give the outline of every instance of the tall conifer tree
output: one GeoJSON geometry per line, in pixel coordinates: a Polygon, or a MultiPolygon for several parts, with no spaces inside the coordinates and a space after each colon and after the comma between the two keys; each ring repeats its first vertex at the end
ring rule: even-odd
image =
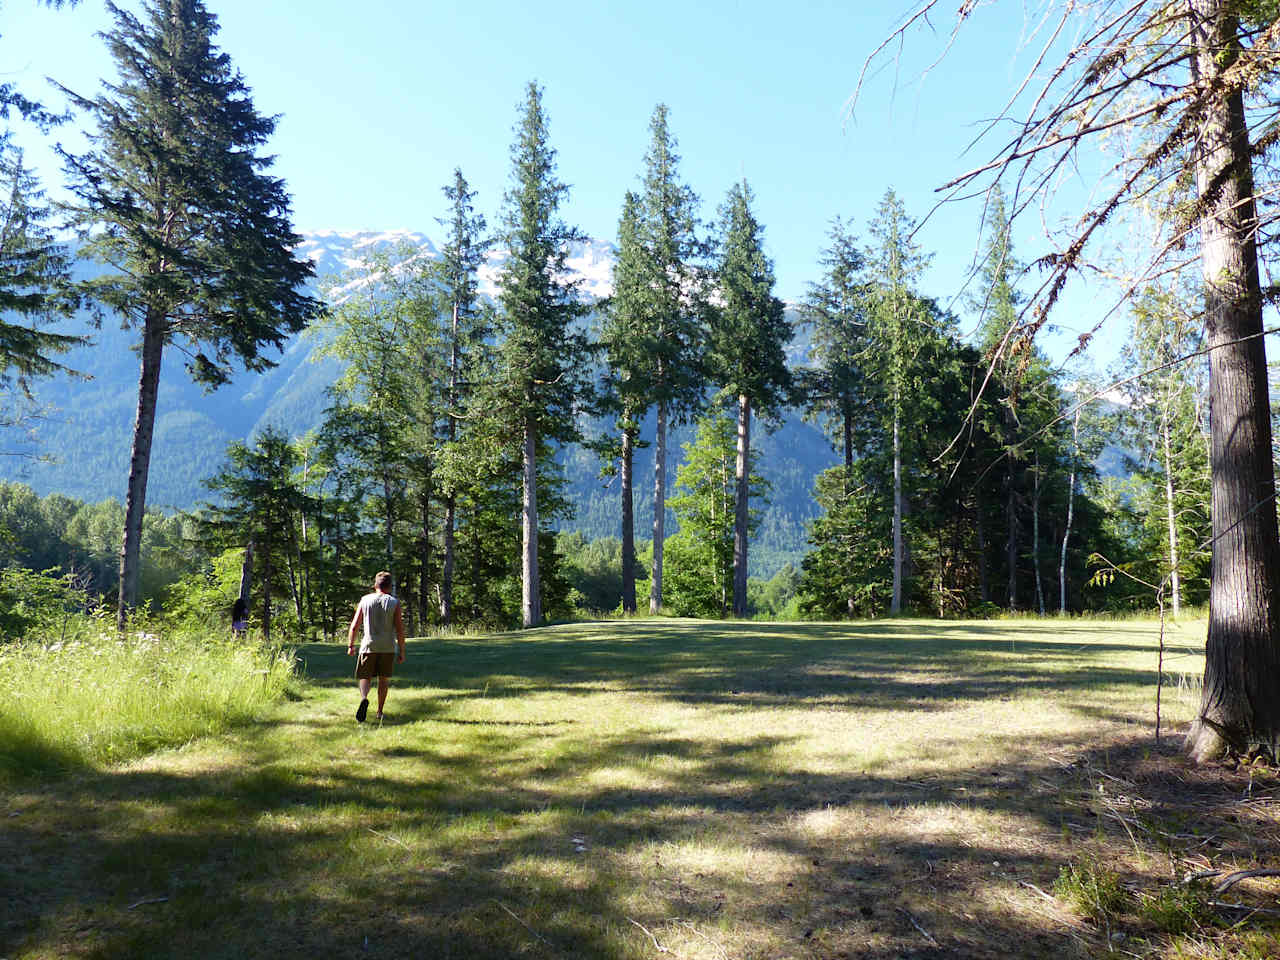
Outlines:
{"type": "Polygon", "coordinates": [[[177,341],[189,358],[188,371],[195,380],[213,388],[226,382],[236,361],[255,371],[274,365],[261,352],[264,346],[280,348],[288,334],[301,328],[317,307],[299,288],[312,274],[311,264],[297,260],[292,252],[299,239],[290,225],[288,197],[283,182],[266,174],[271,159],[259,152],[274,129],[276,120],[257,114],[242,76],[214,43],[218,23],[199,0],[146,0],[142,19],[108,2],[116,26],[105,36],[120,77],[94,100],[64,91],[97,122],[89,153],[76,156],[63,151],[82,224],[92,232],[88,250],[116,269],[93,282],[92,295],[140,331],[140,380],[126,500],[126,519],[121,551],[118,620],[121,626],[137,595],[140,542],[162,358],[166,346],[177,341]]]}
{"type": "Polygon", "coordinates": [[[907,500],[903,474],[904,434],[920,343],[928,322],[927,311],[915,288],[928,259],[911,237],[916,226],[891,188],[884,196],[869,229],[873,242],[866,252],[873,288],[870,316],[871,332],[881,385],[888,407],[887,427],[891,437],[893,500],[893,576],[890,614],[902,611],[908,547],[903,526],[907,500]]]}
{"type": "Polygon", "coordinates": [[[702,302],[703,271],[699,263],[707,254],[707,244],[698,238],[697,195],[679,180],[677,142],[669,130],[667,106],[658,104],[650,121],[651,142],[647,153],[637,228],[648,256],[651,281],[651,302],[645,338],[651,357],[651,403],[656,409],[654,477],[653,554],[650,593],[650,612],[657,613],[662,605],[663,551],[665,528],[668,427],[689,417],[702,403],[704,390],[703,357],[705,342],[702,302]]]}
{"type": "Polygon", "coordinates": [[[501,235],[508,257],[499,280],[500,319],[503,337],[499,351],[496,396],[506,420],[517,431],[522,472],[522,624],[527,627],[543,621],[538,551],[539,530],[538,475],[540,460],[547,444],[572,442],[580,436],[575,415],[589,397],[589,345],[584,334],[574,328],[573,321],[583,313],[574,282],[566,278],[565,266],[569,244],[585,239],[579,231],[566,225],[557,213],[569,190],[556,176],[555,150],[549,145],[541,88],[531,81],[515,132],[510,186],[505,196],[501,235]]]}
{"type": "Polygon", "coordinates": [[[618,229],[618,248],[613,270],[613,293],[605,312],[600,338],[607,359],[604,400],[617,415],[621,442],[619,465],[621,496],[621,545],[622,605],[625,612],[635,612],[637,607],[635,585],[634,488],[633,464],[640,419],[652,402],[654,345],[649,335],[653,289],[652,260],[644,246],[640,222],[640,197],[628,190],[618,229]]]}
{"type": "Polygon", "coordinates": [[[750,432],[753,413],[767,416],[778,413],[788,399],[793,381],[783,353],[792,333],[781,301],[773,295],[773,265],[763,252],[763,229],[751,209],[752,193],[745,181],[732,187],[720,212],[721,256],[717,273],[720,304],[715,309],[710,338],[710,363],[723,393],[737,401],[737,453],[735,467],[734,579],[733,614],[740,617],[747,614],[747,588],[750,482],[750,432]]]}
{"type": "Polygon", "coordinates": [[[453,602],[456,555],[457,500],[460,477],[473,472],[454,457],[465,422],[462,415],[473,394],[474,374],[489,331],[488,312],[480,303],[478,289],[478,271],[489,245],[485,237],[486,219],[474,211],[474,194],[460,169],[456,169],[453,182],[442,190],[450,206],[450,215],[440,221],[448,233],[436,266],[441,308],[446,315],[447,372],[445,438],[445,453],[443,551],[440,598],[440,617],[443,625],[452,625],[454,617],[453,602]]]}

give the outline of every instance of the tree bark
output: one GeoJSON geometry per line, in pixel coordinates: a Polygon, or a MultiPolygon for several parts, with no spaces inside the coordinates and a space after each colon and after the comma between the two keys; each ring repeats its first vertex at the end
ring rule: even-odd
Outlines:
{"type": "Polygon", "coordinates": [[[974,514],[976,541],[978,556],[978,565],[980,592],[980,598],[983,603],[990,602],[990,589],[987,563],[983,503],[980,496],[975,496],[974,514]]]}
{"type": "MultiPolygon", "coordinates": [[[[445,501],[440,606],[441,623],[445,626],[451,626],[453,621],[453,592],[455,557],[456,492],[450,488],[445,501]]],[[[451,446],[456,440],[458,419],[456,415],[459,399],[460,371],[460,359],[458,339],[459,331],[459,310],[456,301],[452,308],[449,377],[448,440],[451,446]]]]}
{"type": "Polygon", "coordinates": [[[443,535],[443,550],[440,607],[441,623],[445,626],[451,626],[453,621],[453,593],[455,553],[456,496],[451,492],[446,499],[443,535]]]}
{"type": "Polygon", "coordinates": [[[421,537],[419,562],[420,568],[418,607],[418,632],[424,632],[429,618],[430,598],[429,582],[430,578],[429,568],[431,551],[430,511],[431,497],[430,485],[420,495],[421,526],[420,533],[421,537]]]}
{"type": "Polygon", "coordinates": [[[1080,411],[1078,407],[1073,420],[1073,442],[1072,465],[1069,477],[1068,506],[1064,532],[1061,548],[1059,570],[1059,582],[1060,598],[1059,613],[1066,614],[1067,605],[1066,572],[1069,540],[1073,523],[1074,497],[1079,452],[1078,433],[1080,411]]]}
{"type": "Polygon", "coordinates": [[[1033,530],[1032,559],[1038,611],[1040,616],[1044,616],[1046,612],[1041,570],[1039,564],[1039,513],[1041,497],[1041,472],[1039,455],[1037,452],[1034,465],[1032,521],[1033,530]]]}
{"type": "Polygon", "coordinates": [[[1242,95],[1222,82],[1241,50],[1232,4],[1221,0],[1189,0],[1190,35],[1194,49],[1193,80],[1203,104],[1194,159],[1201,205],[1200,224],[1202,270],[1206,294],[1206,332],[1210,352],[1212,549],[1209,624],[1200,710],[1188,733],[1187,749],[1201,763],[1261,742],[1274,746],[1280,718],[1280,541],[1277,534],[1274,470],[1256,241],[1257,228],[1250,147],[1242,95]]]}
{"type": "Polygon", "coordinates": [[[523,448],[522,517],[522,624],[526,628],[538,625],[542,620],[538,557],[538,513],[537,490],[536,437],[532,425],[526,425],[524,429],[523,448]]]}
{"type": "Polygon", "coordinates": [[[1018,552],[1017,537],[1018,531],[1016,511],[1015,482],[1012,466],[1006,476],[1007,490],[1007,499],[1006,504],[1008,531],[1007,536],[1008,592],[1008,609],[1013,610],[1017,609],[1018,598],[1017,593],[1017,564],[1018,552]]]}
{"type": "Polygon", "coordinates": [[[1173,469],[1170,434],[1170,412],[1167,403],[1162,416],[1162,443],[1164,455],[1165,491],[1165,501],[1167,516],[1167,534],[1169,550],[1171,603],[1172,614],[1176,618],[1181,614],[1181,589],[1179,565],[1180,561],[1177,537],[1175,499],[1173,480],[1173,469]]]}
{"type": "Polygon", "coordinates": [[[238,596],[246,613],[250,610],[249,604],[251,591],[254,551],[254,543],[251,539],[246,545],[242,563],[238,596]]]}
{"type": "Polygon", "coordinates": [[[658,614],[662,606],[662,590],[665,514],[665,489],[667,446],[667,407],[665,402],[658,402],[656,414],[654,473],[654,494],[652,532],[653,557],[651,571],[650,614],[658,614]]]}
{"type": "Polygon", "coordinates": [[[898,412],[895,408],[892,430],[893,476],[893,510],[892,523],[893,557],[892,586],[890,614],[895,615],[901,612],[904,553],[903,541],[900,425],[898,412]]]}
{"type": "Polygon", "coordinates": [[[123,631],[129,613],[137,604],[140,567],[140,552],[148,476],[158,395],[158,389],[165,337],[163,318],[153,309],[149,309],[144,324],[141,356],[138,401],[136,412],[125,506],[125,522],[120,555],[117,627],[123,631]]]}
{"type": "Polygon", "coordinates": [[[751,402],[747,396],[738,396],[737,447],[735,466],[734,562],[733,613],[735,617],[747,617],[748,544],[749,536],[749,497],[751,402]]]}
{"type": "Polygon", "coordinates": [[[630,425],[630,411],[625,418],[627,424],[622,431],[622,446],[620,470],[621,477],[621,547],[622,585],[622,604],[624,612],[634,614],[637,608],[635,584],[635,550],[634,527],[633,470],[635,428],[630,425]]]}

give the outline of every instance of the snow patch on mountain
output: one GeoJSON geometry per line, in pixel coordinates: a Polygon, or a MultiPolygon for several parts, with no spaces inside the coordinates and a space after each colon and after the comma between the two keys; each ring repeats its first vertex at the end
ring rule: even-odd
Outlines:
{"type": "MultiPolygon", "coordinates": [[[[302,234],[302,242],[295,248],[298,256],[313,262],[318,283],[329,302],[340,302],[368,283],[367,277],[344,276],[365,270],[376,254],[397,252],[411,247],[419,252],[407,260],[407,264],[417,263],[422,257],[433,261],[441,256],[439,249],[427,235],[412,230],[374,231],[319,230],[302,234]]],[[[611,243],[587,239],[569,246],[566,259],[566,279],[577,281],[579,292],[583,299],[594,301],[612,294],[612,270],[616,251],[611,243]]],[[[478,271],[478,287],[483,296],[497,297],[499,276],[507,258],[506,250],[490,250],[478,271]]]]}

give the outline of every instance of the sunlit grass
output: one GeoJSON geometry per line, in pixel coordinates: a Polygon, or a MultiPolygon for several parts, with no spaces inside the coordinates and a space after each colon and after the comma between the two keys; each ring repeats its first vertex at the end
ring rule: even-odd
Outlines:
{"type": "MultiPolygon", "coordinates": [[[[1119,826],[1100,818],[1097,785],[1084,774],[1113,750],[1151,741],[1157,632],[1152,622],[1020,621],[827,624],[702,623],[655,619],[569,625],[520,633],[413,640],[392,689],[386,725],[354,723],[356,696],[344,643],[301,647],[307,680],[301,699],[259,716],[263,722],[56,784],[19,783],[0,808],[1,856],[14,867],[0,894],[24,907],[0,934],[0,956],[267,956],[725,958],[934,955],[922,929],[952,956],[1086,957],[1105,947],[1085,921],[1038,895],[1086,852],[1123,876],[1167,869],[1158,843],[1137,848],[1119,826]]],[[[1181,623],[1168,631],[1184,677],[1197,676],[1203,625],[1181,623]]],[[[1166,730],[1191,718],[1199,693],[1190,681],[1165,690],[1166,730]]]]}
{"type": "Polygon", "coordinates": [[[292,674],[291,655],[251,645],[209,640],[200,634],[165,632],[156,626],[119,635],[94,620],[94,629],[72,631],[71,638],[47,642],[30,640],[0,645],[0,778],[118,762],[228,729],[261,713],[281,696],[292,674]]]}

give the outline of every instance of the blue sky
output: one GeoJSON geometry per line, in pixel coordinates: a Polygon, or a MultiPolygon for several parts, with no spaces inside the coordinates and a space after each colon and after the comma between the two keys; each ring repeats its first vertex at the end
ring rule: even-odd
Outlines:
{"type": "MultiPolygon", "coordinates": [[[[493,220],[508,180],[510,133],[528,80],[542,83],[561,178],[572,186],[564,218],[596,238],[613,239],[622,197],[639,175],[653,106],[665,101],[680,148],[684,178],[702,198],[704,219],[711,219],[731,183],[745,175],[753,187],[782,297],[796,300],[820,274],[819,258],[831,217],[841,215],[862,230],[886,188],[892,186],[918,220],[936,203],[935,187],[988,157],[983,147],[964,153],[981,120],[995,112],[1022,75],[1022,11],[1016,6],[979,10],[945,58],[926,74],[942,38],[918,33],[898,60],[883,60],[850,119],[845,109],[865,57],[890,32],[906,5],[708,0],[699,3],[473,2],[310,0],[304,5],[242,0],[207,0],[222,26],[218,41],[247,79],[260,111],[282,117],[271,149],[292,194],[297,229],[413,229],[438,237],[436,218],[445,213],[440,189],[458,165],[478,192],[478,206],[493,220]]],[[[100,0],[53,12],[26,0],[6,0],[0,8],[0,65],[26,93],[59,102],[43,78],[50,75],[79,93],[92,93],[114,69],[96,32],[110,25],[100,0]]],[[[976,247],[980,207],[973,203],[948,205],[933,215],[918,238],[935,255],[923,291],[948,303],[960,288],[976,247]]],[[[1047,345],[1053,354],[1092,322],[1090,297],[1076,296],[1055,317],[1064,334],[1047,345]]],[[[37,138],[22,135],[55,197],[61,173],[37,138]]],[[[1014,236],[1018,254],[1027,260],[1043,250],[1038,221],[1020,226],[1014,236]]],[[[74,148],[75,130],[64,127],[53,135],[74,148]]]]}

